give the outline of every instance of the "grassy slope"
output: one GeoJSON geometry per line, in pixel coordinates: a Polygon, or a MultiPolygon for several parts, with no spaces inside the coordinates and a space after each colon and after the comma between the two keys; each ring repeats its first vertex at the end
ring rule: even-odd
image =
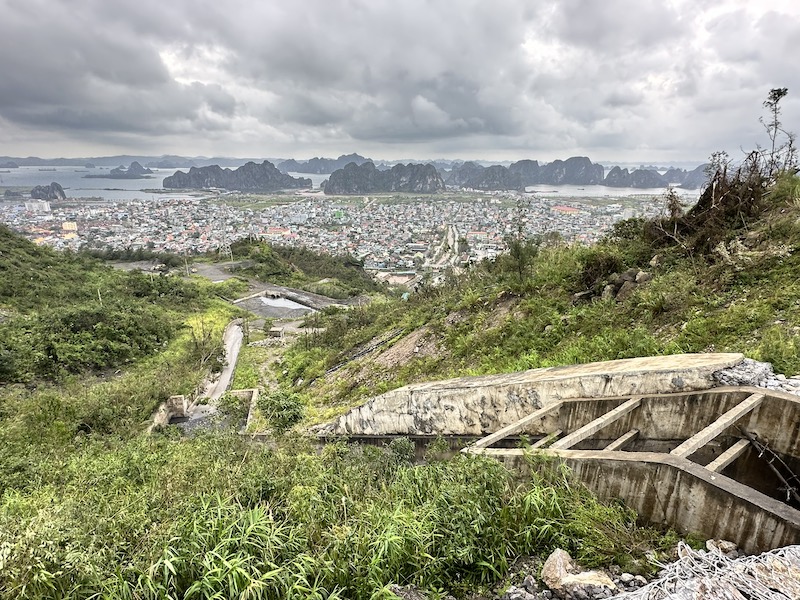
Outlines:
{"type": "MultiPolygon", "coordinates": [[[[664,548],[675,539],[635,527],[631,512],[598,503],[556,471],[519,483],[496,461],[465,457],[440,462],[433,451],[427,466],[412,466],[409,445],[398,442],[388,452],[331,445],[321,456],[301,441],[284,440],[278,449],[251,445],[228,431],[181,439],[171,428],[150,438],[141,434],[145,418],[161,399],[195,388],[216,348],[199,344],[206,330],[214,340],[234,312],[212,296],[220,289],[114,272],[94,263],[37,249],[3,230],[8,242],[0,246],[0,260],[5,260],[4,327],[19,327],[19,319],[40,319],[44,308],[23,290],[45,272],[48,284],[37,288],[54,312],[98,306],[97,284],[107,307],[109,294],[116,295],[120,310],[141,308],[172,330],[165,344],[133,355],[106,355],[102,370],[48,373],[26,372],[26,384],[0,384],[0,598],[235,598],[386,598],[385,584],[413,582],[430,589],[466,590],[498,580],[516,556],[566,547],[588,564],[641,559],[646,548],[664,548]]],[[[69,344],[92,344],[107,332],[89,327],[69,344]]],[[[47,329],[39,340],[48,344],[47,329]]]]}
{"type": "Polygon", "coordinates": [[[243,270],[243,273],[269,282],[298,288],[337,299],[344,299],[378,291],[380,287],[363,269],[363,264],[350,256],[333,256],[314,252],[305,248],[274,245],[262,242],[241,240],[232,244],[231,248],[234,258],[253,260],[253,265],[243,270]]]}
{"type": "MultiPolygon", "coordinates": [[[[688,233],[681,247],[648,224],[630,221],[619,225],[612,236],[592,248],[556,245],[536,249],[521,281],[515,264],[508,258],[474,267],[469,273],[404,301],[399,298],[318,318],[316,324],[327,327],[326,332],[294,347],[281,365],[284,386],[307,396],[310,420],[325,420],[372,395],[409,383],[461,375],[505,372],[547,366],[682,352],[735,351],[772,363],[777,371],[791,375],[800,373],[800,207],[798,194],[800,178],[784,179],[752,219],[721,234],[710,251],[693,250],[688,233]],[[633,267],[653,273],[653,280],[641,286],[625,301],[603,300],[598,296],[612,274],[633,267]],[[416,340],[411,349],[390,360],[383,360],[393,349],[378,351],[348,362],[348,358],[374,338],[397,328],[416,340]],[[593,300],[576,302],[573,294],[591,289],[597,294],[593,300]],[[344,361],[346,366],[327,376],[325,370],[344,361]]],[[[674,222],[660,225],[671,233],[674,222]]]]}

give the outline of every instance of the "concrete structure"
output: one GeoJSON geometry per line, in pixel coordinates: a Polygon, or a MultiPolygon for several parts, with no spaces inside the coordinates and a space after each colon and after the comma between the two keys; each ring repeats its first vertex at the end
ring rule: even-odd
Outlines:
{"type": "Polygon", "coordinates": [[[168,425],[173,418],[181,418],[185,417],[188,409],[188,399],[183,395],[175,395],[170,397],[167,401],[161,403],[151,417],[151,422],[147,430],[149,434],[155,427],[162,427],[168,425]]]}
{"type": "Polygon", "coordinates": [[[620,499],[646,520],[704,536],[730,539],[750,553],[800,542],[800,480],[793,475],[800,472],[800,398],[789,393],[754,387],[716,387],[721,375],[741,366],[745,358],[739,354],[703,354],[640,358],[412,385],[378,396],[315,430],[320,437],[343,435],[372,443],[399,435],[418,440],[438,435],[480,438],[463,451],[491,456],[505,461],[522,473],[531,466],[526,454],[537,448],[566,463],[580,481],[603,499],[620,499]],[[767,445],[769,458],[784,470],[781,476],[763,457],[763,448],[749,440],[767,445]],[[521,435],[535,441],[529,449],[518,448],[521,435]]]}
{"type": "Polygon", "coordinates": [[[320,435],[485,435],[517,422],[535,411],[552,405],[562,399],[654,394],[706,389],[715,385],[712,373],[739,364],[744,359],[742,354],[685,354],[659,357],[647,357],[571,366],[546,368],[508,374],[462,378],[406,386],[383,394],[349,411],[334,421],[319,426],[314,430],[320,435]]]}
{"type": "Polygon", "coordinates": [[[523,473],[530,467],[525,450],[517,448],[490,448],[519,433],[541,438],[547,454],[568,464],[575,477],[603,499],[620,499],[644,519],[708,537],[729,539],[750,553],[800,542],[800,504],[788,502],[800,487],[800,481],[790,475],[800,471],[800,397],[751,387],[725,387],[697,392],[630,397],[573,399],[556,402],[466,448],[465,452],[496,457],[523,473]],[[745,434],[756,436],[770,448],[765,458],[753,446],[745,434]],[[784,463],[783,479],[774,473],[768,462],[784,463]]]}

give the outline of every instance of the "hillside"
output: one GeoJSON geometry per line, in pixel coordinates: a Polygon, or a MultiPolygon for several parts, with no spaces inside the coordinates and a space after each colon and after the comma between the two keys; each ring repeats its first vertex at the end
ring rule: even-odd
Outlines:
{"type": "MultiPolygon", "coordinates": [[[[544,469],[529,481],[521,482],[495,460],[465,456],[445,461],[441,444],[429,447],[425,464],[415,465],[413,446],[399,439],[386,450],[332,445],[321,452],[298,436],[279,437],[274,445],[253,444],[227,427],[185,436],[173,426],[146,436],[147,418],[156,405],[174,394],[191,394],[219,360],[221,328],[239,312],[217,298],[244,292],[235,279],[222,284],[111,270],[95,259],[41,249],[2,227],[0,241],[3,374],[0,393],[0,599],[181,598],[374,598],[393,582],[413,583],[425,589],[444,589],[461,596],[496,585],[517,557],[548,554],[555,547],[567,548],[587,566],[623,561],[628,569],[647,571],[644,551],[669,552],[677,536],[635,526],[635,514],[617,505],[603,505],[556,470],[544,469]]],[[[294,257],[294,263],[321,268],[325,261],[294,257]]],[[[224,414],[233,414],[237,407],[223,403],[224,414]]],[[[339,271],[318,274],[348,279],[339,271]]]]}
{"type": "MultiPolygon", "coordinates": [[[[679,536],[636,526],[636,515],[618,504],[604,504],[570,481],[569,475],[536,458],[532,477],[521,480],[496,461],[475,455],[446,459],[443,444],[432,443],[419,465],[409,440],[398,439],[385,449],[332,444],[319,451],[297,431],[276,435],[271,445],[254,443],[226,428],[186,436],[172,426],[145,436],[147,414],[170,395],[191,393],[218,360],[220,330],[238,311],[218,299],[244,292],[235,279],[219,284],[113,271],[93,259],[40,249],[5,229],[0,229],[0,307],[5,373],[0,396],[0,598],[372,598],[391,598],[390,583],[414,584],[434,596],[491,597],[518,558],[535,564],[557,547],[565,548],[585,566],[617,564],[630,573],[653,570],[646,556],[666,557],[679,536]]],[[[510,240],[510,253],[434,285],[426,281],[412,295],[377,295],[372,303],[343,310],[329,308],[308,318],[311,326],[273,369],[281,387],[263,395],[279,421],[290,424],[305,413],[305,423],[329,417],[371,395],[412,381],[671,352],[739,350],[788,374],[800,373],[800,252],[800,178],[784,175],[775,180],[750,171],[722,173],[687,214],[667,196],[668,216],[650,222],[622,221],[602,243],[591,247],[567,246],[555,238],[510,240]]],[[[326,277],[340,286],[368,290],[357,265],[245,243],[235,250],[259,269],[311,281],[326,277]]],[[[249,362],[248,383],[261,386],[273,375],[268,365],[249,362]]]]}
{"type": "Polygon", "coordinates": [[[364,270],[361,262],[350,256],[333,256],[314,252],[302,247],[283,246],[245,240],[241,240],[230,245],[233,258],[249,260],[249,265],[240,270],[240,274],[254,277],[259,280],[301,289],[341,300],[379,291],[381,287],[364,270]]]}
{"type": "Polygon", "coordinates": [[[353,311],[316,316],[313,325],[324,329],[311,348],[294,347],[283,360],[284,386],[308,398],[310,421],[329,417],[370,396],[410,383],[471,374],[488,374],[548,366],[682,352],[735,351],[773,364],[777,372],[800,374],[800,252],[800,178],[785,175],[766,193],[743,172],[740,178],[709,188],[693,209],[684,215],[672,196],[662,199],[675,214],[650,222],[635,220],[620,222],[602,242],[592,247],[568,246],[554,239],[523,240],[512,245],[512,253],[478,265],[457,276],[452,273],[441,286],[423,285],[406,300],[396,297],[353,311]],[[360,350],[389,335],[390,342],[360,357],[360,350]]]}

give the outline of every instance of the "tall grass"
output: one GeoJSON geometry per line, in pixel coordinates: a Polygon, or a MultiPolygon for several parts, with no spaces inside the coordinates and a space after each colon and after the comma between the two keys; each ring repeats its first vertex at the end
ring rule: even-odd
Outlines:
{"type": "Polygon", "coordinates": [[[515,558],[523,554],[545,554],[558,545],[567,546],[588,564],[605,564],[619,557],[622,548],[667,543],[652,531],[636,528],[633,513],[597,502],[553,468],[520,483],[496,460],[465,456],[413,466],[399,443],[391,450],[333,445],[320,454],[251,446],[234,436],[216,434],[175,442],[163,438],[130,440],[98,453],[108,442],[89,444],[59,473],[53,473],[34,490],[6,492],[0,507],[0,598],[339,598],[370,599],[394,582],[460,593],[499,581],[515,558]]]}

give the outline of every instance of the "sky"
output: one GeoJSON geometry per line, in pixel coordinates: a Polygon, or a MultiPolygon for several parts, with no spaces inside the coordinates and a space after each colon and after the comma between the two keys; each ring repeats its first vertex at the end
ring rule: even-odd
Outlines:
{"type": "Polygon", "coordinates": [[[800,2],[794,0],[220,0],[0,0],[0,156],[78,157],[117,154],[306,158],[355,152],[377,159],[423,159],[552,160],[581,154],[597,160],[654,162],[703,161],[714,151],[727,150],[733,157],[768,141],[760,119],[769,89],[788,87],[781,118],[786,129],[800,132],[800,2]]]}

